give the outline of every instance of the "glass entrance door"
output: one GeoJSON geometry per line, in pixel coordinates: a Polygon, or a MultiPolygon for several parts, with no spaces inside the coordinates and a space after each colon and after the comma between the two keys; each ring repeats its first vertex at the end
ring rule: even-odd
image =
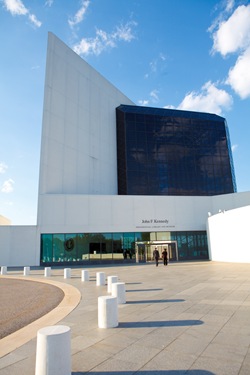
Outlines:
{"type": "Polygon", "coordinates": [[[172,242],[168,244],[168,252],[169,260],[172,261],[176,261],[178,260],[177,257],[176,242],[172,242]]]}
{"type": "Polygon", "coordinates": [[[169,261],[178,261],[178,256],[177,243],[174,241],[153,241],[149,242],[145,242],[145,251],[146,261],[153,261],[153,252],[156,246],[160,254],[160,259],[162,253],[164,249],[166,249],[168,253],[168,257],[169,261]]]}
{"type": "Polygon", "coordinates": [[[146,262],[146,247],[145,243],[143,243],[139,242],[141,243],[136,243],[135,252],[136,257],[136,261],[137,263],[142,262],[142,263],[146,262]]]}

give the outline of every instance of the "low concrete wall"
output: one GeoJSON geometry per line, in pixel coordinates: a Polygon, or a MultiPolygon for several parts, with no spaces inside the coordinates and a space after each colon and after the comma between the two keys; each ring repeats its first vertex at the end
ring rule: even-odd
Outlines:
{"type": "Polygon", "coordinates": [[[40,237],[36,226],[0,226],[0,265],[11,266],[38,266],[40,263],[40,237]]]}
{"type": "Polygon", "coordinates": [[[246,263],[250,263],[250,245],[249,241],[250,225],[250,206],[248,206],[226,211],[222,211],[219,213],[208,218],[207,227],[208,240],[210,256],[210,259],[214,261],[231,262],[246,263]]]}

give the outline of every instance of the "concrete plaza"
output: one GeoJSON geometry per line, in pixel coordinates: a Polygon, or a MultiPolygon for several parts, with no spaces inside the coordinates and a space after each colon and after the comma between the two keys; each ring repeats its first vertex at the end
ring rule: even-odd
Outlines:
{"type": "MultiPolygon", "coordinates": [[[[43,326],[58,324],[71,327],[72,375],[79,375],[87,373],[102,375],[108,374],[127,375],[133,374],[144,375],[183,375],[250,375],[250,264],[237,264],[210,262],[191,263],[170,263],[167,267],[160,263],[158,268],[152,263],[133,265],[128,264],[103,267],[72,268],[72,275],[70,279],[64,279],[63,269],[52,269],[52,275],[45,280],[42,269],[31,270],[30,275],[24,279],[49,282],[63,289],[67,298],[61,309],[55,309],[39,322],[34,322],[14,334],[0,340],[0,375],[34,375],[36,355],[36,331],[43,326]],[[118,305],[119,323],[118,328],[104,329],[98,328],[98,315],[97,302],[98,296],[107,295],[107,286],[96,286],[96,274],[99,271],[105,272],[105,276],[117,275],[119,280],[126,283],[126,304],[118,305]],[[89,269],[90,281],[81,282],[81,269],[89,269]]],[[[4,278],[23,278],[22,270],[10,270],[4,278]]]]}

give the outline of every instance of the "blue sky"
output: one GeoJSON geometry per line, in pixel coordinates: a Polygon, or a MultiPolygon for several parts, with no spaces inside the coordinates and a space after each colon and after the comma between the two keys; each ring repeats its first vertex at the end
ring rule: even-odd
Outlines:
{"type": "Polygon", "coordinates": [[[6,216],[16,225],[36,224],[40,147],[47,40],[47,33],[51,31],[138,105],[194,110],[219,114],[227,119],[231,140],[238,191],[250,191],[250,11],[250,1],[215,0],[35,0],[0,0],[0,41],[1,45],[0,80],[1,131],[0,136],[0,215],[6,216]]]}

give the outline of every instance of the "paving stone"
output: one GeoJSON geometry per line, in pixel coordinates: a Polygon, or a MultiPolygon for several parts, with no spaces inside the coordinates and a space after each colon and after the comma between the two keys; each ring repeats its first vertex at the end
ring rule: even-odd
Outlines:
{"type": "MultiPolygon", "coordinates": [[[[81,282],[81,268],[72,268],[72,278],[64,280],[62,269],[54,269],[50,279],[74,286],[81,292],[82,297],[78,306],[56,324],[69,325],[71,333],[72,375],[82,375],[88,373],[102,375],[131,375],[137,373],[143,375],[250,375],[250,264],[232,264],[212,262],[189,263],[170,263],[167,270],[161,265],[157,268],[151,263],[126,266],[89,267],[90,281],[86,283],[81,282]],[[98,329],[98,309],[97,300],[99,295],[107,295],[107,286],[96,287],[95,280],[96,272],[105,271],[106,276],[116,274],[121,282],[126,282],[126,304],[119,306],[118,311],[119,327],[110,329],[98,329]]],[[[36,347],[36,337],[0,359],[0,375],[34,375],[36,347]]],[[[44,273],[40,269],[31,272],[30,278],[34,281],[44,273]]],[[[10,274],[20,276],[21,272],[10,270],[10,274]]],[[[17,310],[14,298],[11,302],[17,310]]]]}

